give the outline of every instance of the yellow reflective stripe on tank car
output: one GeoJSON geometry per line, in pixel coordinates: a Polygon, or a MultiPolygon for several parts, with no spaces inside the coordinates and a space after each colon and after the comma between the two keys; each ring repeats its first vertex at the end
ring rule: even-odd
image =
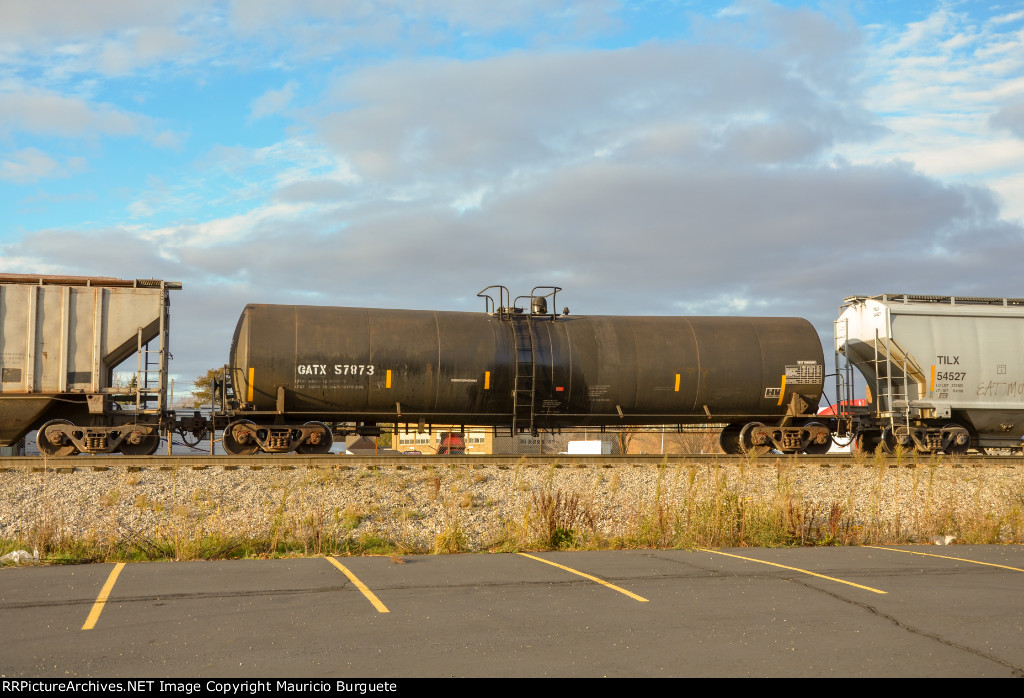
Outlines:
{"type": "Polygon", "coordinates": [[[386,370],[386,389],[390,389],[392,386],[392,370],[386,370]]]}
{"type": "Polygon", "coordinates": [[[930,383],[929,390],[930,392],[935,390],[936,365],[931,365],[930,370],[930,383]]]}
{"type": "Polygon", "coordinates": [[[674,390],[675,392],[679,392],[680,388],[681,376],[682,375],[678,373],[676,374],[675,375],[675,381],[674,390]]]}
{"type": "Polygon", "coordinates": [[[484,388],[485,390],[489,390],[490,378],[490,371],[485,371],[484,384],[484,388]]]}
{"type": "Polygon", "coordinates": [[[250,367],[249,370],[248,391],[247,394],[247,402],[253,402],[254,398],[254,374],[255,370],[254,367],[250,367]]]}
{"type": "Polygon", "coordinates": [[[782,374],[781,378],[781,382],[779,398],[777,404],[781,406],[783,403],[783,399],[785,391],[786,379],[786,374],[782,374]]]}

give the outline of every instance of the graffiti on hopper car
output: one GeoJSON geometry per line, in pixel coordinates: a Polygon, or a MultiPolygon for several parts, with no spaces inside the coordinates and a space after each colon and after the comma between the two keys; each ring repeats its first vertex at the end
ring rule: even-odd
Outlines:
{"type": "Polygon", "coordinates": [[[977,396],[996,397],[1020,397],[1024,396],[1024,380],[1020,381],[982,381],[979,385],[977,391],[977,396]]]}

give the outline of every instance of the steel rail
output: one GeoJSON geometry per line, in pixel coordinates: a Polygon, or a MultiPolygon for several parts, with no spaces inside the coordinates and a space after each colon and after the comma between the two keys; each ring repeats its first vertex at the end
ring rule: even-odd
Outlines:
{"type": "Polygon", "coordinates": [[[439,467],[502,468],[517,467],[610,468],[697,465],[764,467],[792,464],[801,467],[877,468],[918,467],[998,467],[1009,468],[1024,467],[1024,456],[925,456],[854,457],[849,454],[834,453],[821,455],[789,455],[767,454],[750,458],[723,454],[694,454],[590,455],[561,454],[503,455],[480,454],[452,455],[304,455],[299,454],[238,456],[182,455],[127,456],[121,455],[82,455],[59,458],[36,456],[16,456],[0,457],[0,471],[28,470],[65,472],[113,470],[173,470],[179,468],[202,469],[212,468],[257,470],[268,469],[343,469],[362,468],[427,469],[439,467]]]}

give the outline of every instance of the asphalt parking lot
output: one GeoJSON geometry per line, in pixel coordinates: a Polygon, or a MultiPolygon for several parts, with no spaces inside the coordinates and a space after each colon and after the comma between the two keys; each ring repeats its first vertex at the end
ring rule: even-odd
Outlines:
{"type": "Polygon", "coordinates": [[[4,677],[175,677],[668,676],[1024,676],[1024,602],[1024,549],[1020,546],[907,546],[887,548],[656,550],[108,564],[64,567],[8,567],[0,570],[0,603],[6,628],[0,642],[4,677]]]}

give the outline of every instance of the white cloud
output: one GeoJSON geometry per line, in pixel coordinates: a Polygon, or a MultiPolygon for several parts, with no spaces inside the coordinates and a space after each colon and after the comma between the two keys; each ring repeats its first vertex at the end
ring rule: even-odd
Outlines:
{"type": "Polygon", "coordinates": [[[0,179],[18,184],[26,184],[33,183],[46,178],[65,177],[72,173],[84,171],[87,166],[85,159],[80,157],[68,158],[62,166],[56,159],[34,147],[28,147],[4,157],[0,155],[0,179]]]}
{"type": "Polygon", "coordinates": [[[70,2],[66,0],[0,0],[0,62],[9,70],[18,71],[38,84],[56,89],[81,76],[98,71],[105,75],[122,76],[161,61],[188,61],[187,57],[208,41],[216,36],[212,22],[193,24],[190,19],[218,13],[217,6],[201,0],[185,0],[169,3],[158,0],[95,0],[91,2],[70,2]]]}
{"type": "MultiPolygon", "coordinates": [[[[1024,151],[997,131],[1001,127],[1013,130],[1013,105],[1024,99],[1024,34],[1020,26],[1024,13],[1012,13],[982,23],[950,6],[941,6],[924,20],[910,24],[888,36],[880,34],[870,53],[865,78],[872,83],[867,92],[866,106],[880,116],[890,135],[873,143],[842,148],[839,152],[859,163],[897,158],[914,163],[923,173],[975,183],[994,181],[1009,171],[1024,170],[1024,151]]],[[[1024,214],[1024,205],[1009,201],[1011,218],[1024,214]]]]}
{"type": "Polygon", "coordinates": [[[992,17],[990,21],[993,24],[1005,24],[1022,20],[1024,20],[1024,11],[1018,11],[992,17]]]}
{"type": "MultiPolygon", "coordinates": [[[[775,61],[754,53],[688,46],[650,44],[623,50],[510,55],[484,61],[402,61],[352,72],[334,83],[331,96],[341,106],[315,123],[324,140],[362,174],[380,181],[427,179],[443,184],[447,176],[488,179],[525,168],[558,164],[644,148],[644,143],[677,141],[680,151],[651,153],[658,158],[690,157],[724,133],[736,144],[732,156],[762,160],[798,162],[821,152],[837,139],[859,139],[872,132],[871,118],[854,103],[835,99],[833,86],[824,86],[822,95],[810,87],[783,57],[775,61]]],[[[843,83],[847,76],[837,70],[835,83],[843,83]]]]}
{"type": "Polygon", "coordinates": [[[5,19],[0,25],[0,39],[23,42],[31,46],[79,38],[95,38],[143,24],[172,23],[183,14],[204,3],[197,0],[180,0],[171,4],[160,0],[95,0],[87,3],[63,0],[34,0],[28,3],[21,0],[0,0],[0,15],[5,19]]]}
{"type": "Polygon", "coordinates": [[[525,41],[530,35],[575,39],[608,29],[620,4],[617,0],[505,0],[499,8],[473,0],[432,0],[426,3],[403,0],[292,0],[288,2],[256,0],[232,1],[182,0],[170,3],[159,0],[93,0],[87,3],[64,0],[0,0],[0,64],[32,75],[53,87],[97,71],[105,76],[123,76],[161,67],[193,69],[199,63],[250,67],[302,63],[310,59],[386,49],[415,53],[418,49],[463,43],[480,48],[484,38],[501,33],[520,36],[525,41]]]}
{"type": "Polygon", "coordinates": [[[177,225],[149,230],[138,228],[138,235],[141,239],[157,244],[162,253],[168,254],[177,249],[184,248],[194,249],[234,243],[241,243],[252,238],[255,231],[281,226],[287,227],[296,219],[308,212],[309,206],[297,204],[276,203],[254,208],[242,214],[205,221],[198,223],[177,225]]]}
{"type": "Polygon", "coordinates": [[[232,0],[230,12],[230,26],[241,35],[271,33],[309,37],[312,29],[325,38],[328,32],[347,40],[371,39],[375,42],[392,42],[402,38],[416,38],[424,42],[435,42],[463,33],[484,35],[507,30],[542,29],[552,34],[570,32],[584,33],[604,30],[610,25],[609,14],[618,9],[621,3],[610,0],[503,0],[500,7],[476,0],[433,0],[429,2],[410,2],[403,0],[379,0],[375,2],[323,0],[295,0],[285,3],[274,0],[232,0]]]}
{"type": "Polygon", "coordinates": [[[255,120],[274,115],[281,114],[290,104],[294,97],[297,86],[296,81],[290,81],[278,90],[268,90],[250,104],[250,118],[255,120]]]}
{"type": "Polygon", "coordinates": [[[156,134],[152,139],[153,145],[162,148],[173,150],[181,150],[183,147],[188,137],[187,133],[169,130],[165,130],[156,134]]]}
{"type": "Polygon", "coordinates": [[[34,148],[26,148],[0,161],[0,179],[21,184],[31,183],[45,177],[52,176],[61,170],[60,165],[50,156],[34,148]]]}
{"type": "Polygon", "coordinates": [[[70,138],[91,134],[99,134],[121,136],[139,133],[150,122],[147,117],[125,111],[112,104],[90,104],[86,99],[65,96],[47,91],[26,87],[16,91],[0,91],[0,132],[21,132],[70,138]]]}

